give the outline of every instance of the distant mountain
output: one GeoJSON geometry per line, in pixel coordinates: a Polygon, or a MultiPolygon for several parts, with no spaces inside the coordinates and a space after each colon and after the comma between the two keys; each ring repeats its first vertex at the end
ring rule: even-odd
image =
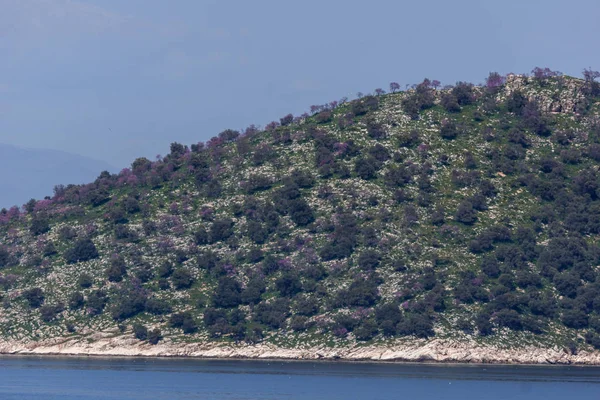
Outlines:
{"type": "Polygon", "coordinates": [[[116,168],[103,161],[96,160],[79,155],[55,150],[23,148],[5,144],[0,144],[0,169],[5,172],[0,193],[0,207],[9,207],[13,205],[22,205],[32,198],[41,199],[45,196],[52,195],[54,186],[58,184],[79,184],[88,182],[94,179],[104,170],[115,172],[116,168]]]}

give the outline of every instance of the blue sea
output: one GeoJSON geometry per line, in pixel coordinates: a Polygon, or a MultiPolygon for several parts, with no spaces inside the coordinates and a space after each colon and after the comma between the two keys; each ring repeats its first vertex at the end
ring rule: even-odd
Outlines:
{"type": "Polygon", "coordinates": [[[152,358],[73,358],[21,356],[0,356],[0,400],[46,399],[163,399],[168,400],[191,399],[312,399],[461,399],[542,399],[547,400],[600,399],[600,367],[458,365],[322,362],[240,361],[152,358]]]}

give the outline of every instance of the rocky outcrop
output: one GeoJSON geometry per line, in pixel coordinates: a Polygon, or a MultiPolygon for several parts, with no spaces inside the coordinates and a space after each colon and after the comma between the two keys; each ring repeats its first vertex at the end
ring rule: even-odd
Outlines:
{"type": "Polygon", "coordinates": [[[541,110],[545,112],[555,113],[576,114],[586,107],[587,101],[583,91],[584,81],[577,79],[561,77],[552,80],[548,80],[544,86],[540,87],[533,86],[529,83],[533,78],[522,75],[509,74],[506,79],[506,84],[503,91],[499,96],[505,98],[513,92],[518,90],[522,92],[531,100],[536,100],[541,110]]]}
{"type": "Polygon", "coordinates": [[[501,348],[477,343],[473,341],[453,341],[437,339],[427,341],[417,340],[410,342],[394,342],[384,345],[368,345],[343,348],[318,347],[284,348],[269,344],[241,345],[206,343],[177,343],[166,341],[153,345],[133,339],[130,335],[112,337],[98,333],[95,339],[89,338],[58,339],[34,342],[20,342],[0,341],[0,354],[70,355],[77,356],[180,357],[245,359],[329,360],[393,362],[413,362],[418,361],[448,363],[493,363],[516,364],[559,364],[600,365],[600,352],[590,352],[584,351],[574,354],[560,348],[523,347],[516,349],[501,348]]]}

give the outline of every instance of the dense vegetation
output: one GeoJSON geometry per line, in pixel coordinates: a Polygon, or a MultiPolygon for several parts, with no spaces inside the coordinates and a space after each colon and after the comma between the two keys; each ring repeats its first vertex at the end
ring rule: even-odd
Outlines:
{"type": "Polygon", "coordinates": [[[329,343],[381,340],[392,337],[475,337],[483,341],[540,342],[600,348],[600,182],[600,89],[597,72],[586,71],[582,80],[538,68],[529,76],[491,74],[482,87],[462,82],[440,89],[438,82],[427,80],[404,92],[393,82],[387,95],[379,88],[374,94],[313,107],[310,114],[284,117],[261,130],[252,126],[242,132],[227,130],[205,143],[188,146],[173,142],[168,155],[152,161],[141,157],[116,176],[103,172],[92,184],[55,187],[54,196],[0,212],[0,260],[1,336],[16,339],[77,335],[117,327],[153,344],[165,339],[175,341],[206,340],[329,343]]]}

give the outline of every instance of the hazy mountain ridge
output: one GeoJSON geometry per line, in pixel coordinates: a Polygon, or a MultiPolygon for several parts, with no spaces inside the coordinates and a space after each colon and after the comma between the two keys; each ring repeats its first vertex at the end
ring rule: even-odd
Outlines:
{"type": "Polygon", "coordinates": [[[32,198],[40,199],[46,196],[52,196],[54,185],[81,184],[93,180],[104,170],[116,172],[116,168],[105,162],[74,154],[55,150],[23,148],[5,144],[0,144],[0,168],[4,171],[11,171],[4,176],[3,188],[0,194],[0,206],[7,207],[15,205],[22,205],[32,198]]]}

